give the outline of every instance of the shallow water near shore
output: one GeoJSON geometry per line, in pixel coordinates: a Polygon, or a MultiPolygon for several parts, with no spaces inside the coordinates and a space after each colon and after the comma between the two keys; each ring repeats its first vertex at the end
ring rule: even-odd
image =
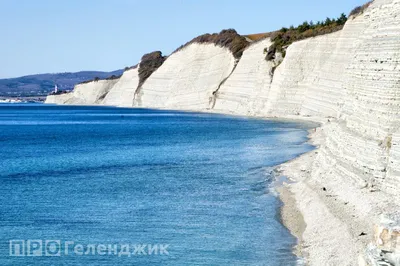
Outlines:
{"type": "Polygon", "coordinates": [[[0,265],[51,264],[100,265],[296,265],[297,258],[291,252],[297,241],[278,220],[280,201],[270,191],[273,167],[312,149],[306,142],[309,125],[302,123],[273,121],[243,118],[212,114],[122,108],[0,104],[0,111],[0,265]],[[30,240],[60,240],[60,256],[49,257],[10,256],[9,240],[30,240]],[[105,254],[76,254],[73,247],[81,244],[86,252],[89,245],[118,245],[117,249],[105,254]],[[119,248],[129,243],[131,252],[139,245],[146,244],[145,253],[128,255],[119,248]],[[155,254],[154,247],[165,246],[169,254],[155,254]],[[73,242],[66,253],[64,244],[67,240],[73,242]],[[153,246],[153,253],[149,255],[148,245],[153,246]]]}

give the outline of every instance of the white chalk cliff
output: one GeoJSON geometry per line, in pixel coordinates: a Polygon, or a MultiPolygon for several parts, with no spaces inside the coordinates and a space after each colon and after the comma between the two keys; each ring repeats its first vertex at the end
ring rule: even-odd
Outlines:
{"type": "Polygon", "coordinates": [[[134,107],[143,107],[164,108],[190,110],[205,110],[211,106],[213,99],[213,94],[218,88],[222,81],[230,75],[235,65],[235,60],[231,52],[226,48],[219,47],[212,44],[201,44],[193,43],[168,57],[164,64],[159,68],[150,76],[136,95],[134,107]]]}
{"type": "Polygon", "coordinates": [[[275,65],[274,62],[265,60],[264,49],[272,45],[271,40],[267,39],[251,45],[248,49],[245,50],[243,55],[232,74],[230,76],[221,86],[216,94],[216,101],[213,109],[220,112],[225,112],[242,115],[256,115],[260,113],[268,99],[268,97],[272,80],[272,69],[275,65]]]}
{"type": "Polygon", "coordinates": [[[86,83],[82,83],[75,86],[73,91],[68,93],[57,95],[49,95],[46,99],[45,103],[54,104],[59,104],[82,105],[91,105],[98,104],[102,103],[104,99],[108,93],[119,80],[120,79],[108,79],[110,80],[105,80],[91,81],[86,83]]]}
{"type": "Polygon", "coordinates": [[[133,107],[133,99],[139,83],[138,69],[137,67],[132,69],[126,70],[115,84],[110,90],[104,99],[102,103],[105,105],[117,106],[126,107],[133,107]]]}
{"type": "MultiPolygon", "coordinates": [[[[331,121],[323,127],[326,140],[320,147],[311,172],[311,178],[318,182],[322,180],[336,180],[363,189],[377,190],[392,196],[396,206],[400,205],[399,199],[400,191],[400,0],[375,0],[361,15],[349,18],[343,30],[330,34],[308,39],[294,43],[288,47],[284,60],[275,70],[276,62],[265,61],[264,49],[272,44],[269,39],[249,45],[236,65],[235,59],[229,50],[212,44],[192,44],[168,57],[164,64],[153,73],[136,92],[138,81],[137,70],[129,70],[117,81],[100,81],[76,86],[73,93],[67,95],[49,96],[46,102],[64,104],[92,104],[101,103],[109,105],[194,110],[207,110],[212,109],[218,112],[270,117],[307,116],[329,119],[331,121]]],[[[400,246],[400,235],[395,242],[393,250],[398,250],[400,246]]],[[[366,218],[373,209],[366,205],[366,218]]]]}
{"type": "Polygon", "coordinates": [[[400,151],[399,141],[400,111],[400,41],[400,21],[397,17],[400,13],[400,0],[376,0],[363,14],[355,18],[350,18],[343,30],[335,33],[294,43],[288,48],[286,58],[275,72],[264,113],[271,116],[291,115],[329,117],[338,118],[338,122],[329,127],[327,146],[322,147],[318,161],[321,165],[320,169],[326,169],[325,174],[333,178],[346,177],[346,182],[353,182],[363,186],[370,186],[394,194],[400,193],[399,157],[400,151]]]}

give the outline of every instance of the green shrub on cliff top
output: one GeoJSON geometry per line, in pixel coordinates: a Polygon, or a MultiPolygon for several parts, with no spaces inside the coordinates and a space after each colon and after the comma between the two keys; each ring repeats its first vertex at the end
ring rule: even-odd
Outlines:
{"type": "MultiPolygon", "coordinates": [[[[288,29],[283,27],[281,30],[267,34],[265,35],[269,37],[273,43],[270,47],[265,49],[266,56],[266,60],[270,61],[275,58],[275,53],[278,52],[282,53],[285,57],[285,51],[288,46],[294,42],[309,38],[327,34],[335,32],[341,30],[344,26],[348,19],[348,17],[343,13],[337,19],[333,18],[327,18],[323,21],[318,21],[317,23],[305,21],[305,22],[298,26],[296,28],[292,26],[288,29]]],[[[355,17],[358,15],[363,13],[370,5],[374,1],[370,1],[362,6],[356,7],[350,12],[349,17],[355,17]]]]}
{"type": "Polygon", "coordinates": [[[327,34],[335,32],[342,29],[347,20],[347,16],[343,13],[339,18],[328,18],[323,21],[319,21],[315,24],[312,20],[311,22],[306,21],[296,27],[284,28],[269,35],[273,43],[270,47],[265,49],[266,56],[266,60],[270,61],[274,59],[277,52],[282,53],[283,56],[285,56],[285,52],[287,47],[294,42],[309,38],[327,34]]]}
{"type": "Polygon", "coordinates": [[[353,16],[354,17],[358,16],[358,15],[363,13],[367,7],[369,7],[372,3],[374,1],[371,1],[361,6],[359,6],[355,8],[350,12],[349,17],[353,16]]]}

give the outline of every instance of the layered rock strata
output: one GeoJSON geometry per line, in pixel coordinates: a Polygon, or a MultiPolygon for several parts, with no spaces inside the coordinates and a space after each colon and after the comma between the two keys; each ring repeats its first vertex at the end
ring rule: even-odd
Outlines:
{"type": "Polygon", "coordinates": [[[138,87],[139,82],[138,67],[132,69],[126,70],[116,83],[114,85],[105,97],[102,103],[105,105],[117,106],[126,107],[133,107],[133,101],[135,93],[138,87]]]}
{"type": "Polygon", "coordinates": [[[213,109],[218,112],[226,112],[241,115],[260,115],[260,113],[264,108],[265,103],[267,102],[273,77],[273,69],[277,64],[277,62],[265,60],[264,49],[268,47],[273,43],[268,39],[253,44],[244,51],[243,55],[232,74],[229,77],[220,87],[216,95],[215,105],[213,109]]]}
{"type": "Polygon", "coordinates": [[[213,94],[219,87],[220,83],[230,75],[235,65],[235,59],[230,51],[226,48],[220,47],[213,44],[201,44],[193,43],[173,54],[165,61],[163,65],[159,68],[149,77],[135,97],[134,104],[135,107],[168,108],[173,109],[196,110],[204,110],[209,109],[213,101],[213,94]]]}

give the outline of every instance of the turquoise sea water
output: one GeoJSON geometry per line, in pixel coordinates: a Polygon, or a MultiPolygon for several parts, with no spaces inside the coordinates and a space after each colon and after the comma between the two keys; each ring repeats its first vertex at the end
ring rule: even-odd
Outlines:
{"type": "Polygon", "coordinates": [[[221,115],[135,109],[124,109],[100,107],[76,107],[37,105],[11,105],[0,104],[0,265],[296,265],[296,257],[291,253],[296,241],[279,222],[278,214],[280,203],[270,190],[273,167],[313,148],[306,143],[308,126],[303,124],[231,117],[221,115]],[[42,240],[41,256],[12,256],[17,249],[27,255],[38,251],[37,242],[24,243],[24,251],[9,240],[42,240]],[[60,246],[49,244],[49,253],[60,251],[60,256],[45,256],[45,240],[60,240],[60,246]],[[93,254],[90,245],[107,247],[107,251],[93,254]],[[135,247],[146,244],[145,253],[134,253],[135,247]],[[83,254],[75,253],[76,245],[83,245],[83,254]],[[127,256],[125,244],[130,244],[131,256],[127,256]],[[161,244],[169,254],[159,254],[161,244]],[[66,255],[65,241],[74,241],[68,247],[66,255]],[[149,256],[148,244],[154,250],[149,256]],[[109,251],[108,245],[118,248],[109,251]]]}

